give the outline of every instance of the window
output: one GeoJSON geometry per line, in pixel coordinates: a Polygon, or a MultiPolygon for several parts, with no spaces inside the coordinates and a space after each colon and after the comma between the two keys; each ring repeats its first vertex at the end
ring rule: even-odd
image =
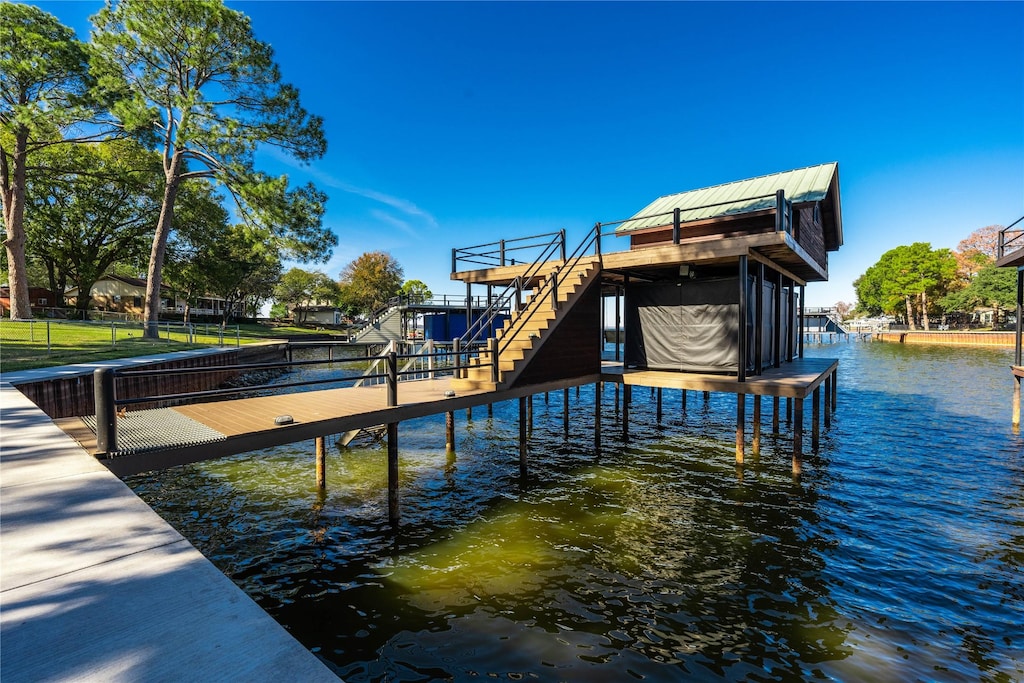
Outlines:
{"type": "Polygon", "coordinates": [[[48,299],[44,297],[39,297],[41,298],[37,298],[37,305],[40,306],[48,306],[48,299]]]}

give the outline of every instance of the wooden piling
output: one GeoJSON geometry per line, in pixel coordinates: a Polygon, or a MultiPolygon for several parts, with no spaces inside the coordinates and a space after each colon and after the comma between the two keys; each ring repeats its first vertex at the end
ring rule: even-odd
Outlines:
{"type": "Polygon", "coordinates": [[[752,453],[756,456],[760,454],[761,424],[762,417],[761,414],[761,395],[753,395],[753,415],[752,438],[752,453]]]}
{"type": "Polygon", "coordinates": [[[602,383],[597,381],[594,386],[595,390],[594,411],[594,439],[595,453],[599,454],[601,450],[601,411],[602,383]]]}
{"type": "Polygon", "coordinates": [[[445,418],[446,450],[447,453],[455,453],[455,416],[453,411],[449,411],[445,413],[445,418]]]}
{"type": "Polygon", "coordinates": [[[532,435],[533,430],[534,426],[534,419],[533,400],[534,396],[531,394],[527,399],[527,430],[528,434],[532,435]]]}
{"type": "Polygon", "coordinates": [[[632,386],[627,384],[623,388],[622,417],[622,437],[624,442],[628,442],[629,438],[629,411],[632,386]]]}
{"type": "Polygon", "coordinates": [[[1019,429],[1021,421],[1021,400],[1022,380],[1023,378],[1015,373],[1013,378],[1014,380],[1014,385],[1012,401],[1012,427],[1019,429]]]}
{"type": "Polygon", "coordinates": [[[832,378],[831,386],[832,396],[831,405],[833,413],[836,409],[837,403],[837,390],[838,368],[836,368],[831,374],[831,380],[832,378]]]}
{"type": "Polygon", "coordinates": [[[821,386],[814,388],[812,395],[812,451],[816,453],[819,451],[820,419],[821,397],[821,386]]]}
{"type": "Polygon", "coordinates": [[[319,490],[326,490],[326,450],[325,437],[316,437],[315,442],[316,472],[316,483],[319,490]]]}
{"type": "Polygon", "coordinates": [[[780,399],[778,396],[774,396],[772,401],[773,405],[772,430],[772,434],[779,434],[780,418],[780,399]]]}
{"type": "Polygon", "coordinates": [[[398,423],[387,423],[387,430],[388,487],[388,512],[390,524],[397,524],[400,518],[399,509],[399,471],[398,448],[398,423]]]}
{"type": "Polygon", "coordinates": [[[737,400],[736,415],[736,464],[743,464],[745,456],[745,416],[746,396],[742,393],[736,393],[737,400]]]}
{"type": "Polygon", "coordinates": [[[683,389],[681,392],[681,409],[684,413],[687,408],[687,390],[683,389]]]}
{"type": "Polygon", "coordinates": [[[528,446],[527,405],[527,398],[522,396],[519,400],[519,456],[520,476],[525,478],[528,472],[527,465],[528,446]]]}
{"type": "Polygon", "coordinates": [[[662,422],[663,412],[663,395],[662,388],[658,387],[656,390],[656,421],[659,426],[662,422]]]}
{"type": "Polygon", "coordinates": [[[565,388],[563,391],[563,430],[566,440],[569,436],[569,425],[570,421],[569,402],[569,389],[565,388]]]}
{"type": "Polygon", "coordinates": [[[803,425],[803,399],[797,399],[794,406],[792,400],[787,399],[787,406],[794,408],[793,435],[793,462],[792,466],[794,474],[800,474],[802,467],[801,463],[802,459],[803,425]]]}
{"type": "Polygon", "coordinates": [[[824,422],[824,427],[826,430],[830,428],[831,424],[831,374],[825,378],[823,395],[824,401],[823,416],[824,422]]]}

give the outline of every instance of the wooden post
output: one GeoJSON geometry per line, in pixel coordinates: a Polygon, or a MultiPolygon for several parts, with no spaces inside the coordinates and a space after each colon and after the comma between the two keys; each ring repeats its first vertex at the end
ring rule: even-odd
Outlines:
{"type": "Polygon", "coordinates": [[[534,423],[534,419],[533,402],[534,396],[531,394],[527,399],[527,426],[528,434],[532,435],[534,423]]]}
{"type": "Polygon", "coordinates": [[[673,210],[672,237],[672,243],[676,245],[680,244],[680,215],[681,211],[678,207],[673,210]]]}
{"type": "Polygon", "coordinates": [[[737,393],[736,426],[736,464],[743,464],[745,455],[745,417],[746,395],[742,393],[737,393]]]}
{"type": "Polygon", "coordinates": [[[624,442],[628,442],[629,438],[628,427],[629,429],[629,411],[631,395],[631,385],[623,384],[623,391],[622,414],[622,437],[624,442]]]}
{"type": "Polygon", "coordinates": [[[755,291],[753,303],[755,315],[754,330],[754,374],[760,376],[763,371],[763,354],[764,302],[764,263],[758,262],[755,267],[755,291]]]}
{"type": "Polygon", "coordinates": [[[708,391],[704,391],[703,394],[703,398],[705,406],[707,406],[709,402],[710,398],[710,392],[708,391]]]}
{"type": "Polygon", "coordinates": [[[821,387],[819,386],[812,391],[812,451],[817,453],[819,449],[819,441],[820,429],[821,387]]]}
{"type": "Polygon", "coordinates": [[[488,403],[487,406],[487,414],[488,418],[493,418],[493,403],[488,403]]]}
{"type": "Polygon", "coordinates": [[[468,407],[467,406],[466,412],[467,422],[473,421],[472,420],[472,406],[468,407]]]}
{"type": "Polygon", "coordinates": [[[780,412],[780,398],[777,396],[773,396],[773,407],[772,430],[772,434],[779,434],[780,412]]]}
{"type": "Polygon", "coordinates": [[[615,304],[615,352],[614,357],[616,362],[620,362],[621,358],[619,338],[621,322],[620,299],[620,292],[622,288],[616,285],[615,304]]]}
{"type": "Polygon", "coordinates": [[[684,413],[687,408],[687,389],[682,389],[681,392],[681,409],[684,413]]]}
{"type": "Polygon", "coordinates": [[[528,471],[527,466],[528,442],[527,433],[527,401],[526,397],[519,397],[519,454],[520,476],[526,478],[528,471]]]}
{"type": "Polygon", "coordinates": [[[824,395],[823,393],[824,403],[823,415],[824,421],[824,426],[826,430],[830,428],[831,424],[831,387],[832,375],[830,374],[825,378],[824,385],[824,395]]]}
{"type": "Polygon", "coordinates": [[[387,430],[388,487],[388,505],[389,523],[398,524],[400,516],[399,505],[399,472],[398,449],[398,423],[387,423],[387,430]]]}
{"type": "Polygon", "coordinates": [[[786,420],[787,424],[791,424],[793,420],[793,404],[796,399],[787,396],[786,401],[786,420]]]}
{"type": "Polygon", "coordinates": [[[619,384],[614,382],[614,401],[615,413],[618,417],[620,403],[619,398],[619,384]]]}
{"type": "Polygon", "coordinates": [[[801,469],[801,464],[803,441],[803,409],[804,399],[795,399],[795,417],[793,425],[793,474],[799,474],[801,469]]]}
{"type": "Polygon", "coordinates": [[[831,403],[832,411],[835,412],[837,405],[837,390],[838,372],[838,368],[832,372],[832,382],[831,387],[832,395],[832,399],[831,403]]]}
{"type": "Polygon", "coordinates": [[[1021,421],[1021,400],[1022,378],[1014,374],[1014,386],[1012,402],[1012,427],[1019,429],[1021,421]]]}
{"type": "Polygon", "coordinates": [[[738,302],[738,318],[737,359],[737,382],[746,382],[749,331],[747,315],[748,311],[748,290],[747,286],[748,270],[748,257],[744,254],[739,257],[738,268],[739,281],[738,302]]]}
{"type": "Polygon", "coordinates": [[[397,397],[398,393],[397,356],[394,349],[387,354],[387,407],[394,407],[398,405],[397,397]]]}
{"type": "Polygon", "coordinates": [[[569,436],[569,389],[565,388],[563,391],[563,430],[566,440],[569,436]]]}
{"type": "Polygon", "coordinates": [[[657,424],[661,425],[663,414],[663,402],[662,404],[663,395],[662,388],[658,387],[656,391],[656,420],[657,424]]]}
{"type": "Polygon", "coordinates": [[[326,451],[325,438],[321,436],[315,439],[316,475],[317,488],[320,490],[326,490],[326,451]]]}
{"type": "Polygon", "coordinates": [[[595,390],[594,409],[594,435],[595,453],[599,454],[601,450],[601,411],[602,383],[597,381],[594,386],[595,390]]]}
{"type": "Polygon", "coordinates": [[[445,413],[446,419],[446,453],[455,453],[455,417],[453,411],[448,411],[445,413]]]}
{"type": "Polygon", "coordinates": [[[755,394],[753,397],[753,407],[752,452],[755,456],[760,454],[761,422],[762,418],[761,413],[761,395],[755,394]]]}

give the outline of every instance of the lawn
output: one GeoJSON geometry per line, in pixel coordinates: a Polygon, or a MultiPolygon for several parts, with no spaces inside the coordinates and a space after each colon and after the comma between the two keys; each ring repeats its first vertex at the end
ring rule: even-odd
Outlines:
{"type": "Polygon", "coordinates": [[[160,340],[143,339],[143,329],[140,323],[107,322],[35,321],[28,322],[0,320],[0,371],[5,372],[102,360],[131,357],[214,346],[233,346],[277,338],[314,333],[310,329],[291,327],[272,327],[258,324],[231,326],[222,333],[217,325],[198,325],[191,332],[179,323],[160,323],[160,340]]]}

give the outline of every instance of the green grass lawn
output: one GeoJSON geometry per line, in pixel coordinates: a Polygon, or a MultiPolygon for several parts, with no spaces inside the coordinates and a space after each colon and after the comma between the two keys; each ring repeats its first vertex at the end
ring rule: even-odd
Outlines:
{"type": "Polygon", "coordinates": [[[160,340],[144,339],[142,324],[72,322],[64,321],[36,321],[31,323],[0,320],[0,371],[6,372],[118,358],[123,358],[223,345],[249,344],[270,339],[314,333],[314,330],[295,327],[273,327],[253,324],[229,327],[221,337],[217,325],[196,326],[196,333],[191,339],[182,327],[160,325],[160,340]]]}

